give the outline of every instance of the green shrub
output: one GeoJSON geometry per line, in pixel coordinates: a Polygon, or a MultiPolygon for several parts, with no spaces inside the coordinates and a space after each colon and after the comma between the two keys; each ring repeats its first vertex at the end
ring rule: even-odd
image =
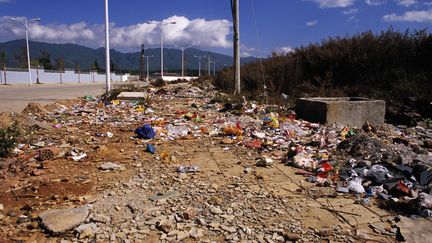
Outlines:
{"type": "Polygon", "coordinates": [[[5,157],[9,155],[12,150],[15,146],[20,135],[20,131],[17,122],[15,122],[9,126],[0,128],[0,157],[5,157]]]}
{"type": "MultiPolygon", "coordinates": [[[[362,96],[387,100],[388,106],[394,106],[406,97],[414,97],[431,101],[430,90],[432,90],[432,63],[430,59],[432,52],[432,33],[428,30],[408,30],[404,32],[395,31],[391,28],[386,31],[375,33],[368,31],[351,36],[331,37],[319,43],[314,43],[296,48],[293,52],[286,54],[273,53],[271,57],[256,61],[242,66],[241,73],[242,94],[253,94],[257,97],[264,92],[264,85],[268,97],[268,101],[278,103],[282,93],[294,101],[297,97],[310,96],[362,96]]],[[[228,93],[234,93],[233,68],[227,68],[219,71],[213,83],[217,88],[228,93]]]]}

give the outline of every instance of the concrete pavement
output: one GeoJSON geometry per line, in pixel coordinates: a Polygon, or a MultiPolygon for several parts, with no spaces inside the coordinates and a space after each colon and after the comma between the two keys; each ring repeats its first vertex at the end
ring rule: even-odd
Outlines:
{"type": "Polygon", "coordinates": [[[99,95],[104,93],[105,84],[97,83],[95,84],[46,84],[27,86],[29,85],[0,85],[0,112],[21,112],[26,107],[29,102],[36,102],[42,104],[54,103],[55,101],[63,99],[68,99],[80,97],[86,95],[99,95]]]}

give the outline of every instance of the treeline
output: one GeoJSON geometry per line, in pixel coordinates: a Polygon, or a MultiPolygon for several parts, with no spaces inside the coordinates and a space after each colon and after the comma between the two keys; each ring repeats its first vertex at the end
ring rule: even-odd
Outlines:
{"type": "MultiPolygon", "coordinates": [[[[61,56],[55,59],[52,58],[50,53],[46,51],[42,51],[36,56],[32,56],[30,64],[32,68],[42,68],[46,70],[64,71],[66,67],[70,69],[74,69],[76,71],[88,71],[105,72],[105,68],[101,67],[101,66],[96,58],[91,65],[87,70],[83,69],[78,61],[74,61],[73,63],[65,64],[65,57],[61,56]]],[[[14,54],[14,58],[19,68],[25,69],[28,67],[27,56],[27,50],[25,46],[23,46],[18,54],[14,54]]],[[[6,69],[6,54],[3,50],[0,54],[0,68],[6,69]]],[[[113,72],[128,72],[128,70],[120,70],[111,60],[110,69],[113,72]]]]}
{"type": "MultiPolygon", "coordinates": [[[[398,32],[391,29],[374,35],[371,31],[358,34],[351,37],[338,37],[330,38],[321,42],[297,48],[292,52],[284,55],[273,53],[272,57],[242,66],[242,90],[254,97],[263,97],[266,92],[269,100],[281,97],[287,97],[296,98],[302,96],[361,96],[385,99],[389,102],[397,103],[406,97],[431,100],[432,82],[432,36],[427,30],[398,32]]],[[[214,83],[218,88],[228,91],[232,91],[234,87],[232,69],[225,69],[218,73],[214,83]]]]}

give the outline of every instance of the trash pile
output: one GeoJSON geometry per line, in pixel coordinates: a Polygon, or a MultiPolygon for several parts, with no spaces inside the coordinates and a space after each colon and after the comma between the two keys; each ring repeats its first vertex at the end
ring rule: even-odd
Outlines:
{"type": "MultiPolygon", "coordinates": [[[[43,121],[55,129],[65,129],[72,132],[79,126],[91,131],[93,126],[103,125],[111,127],[111,131],[96,131],[85,138],[56,142],[42,141],[32,144],[20,144],[15,150],[15,154],[25,154],[36,160],[43,161],[66,156],[75,161],[84,160],[90,151],[79,147],[85,144],[92,144],[115,137],[115,129],[134,129],[135,136],[130,136],[131,140],[142,140],[146,151],[160,159],[170,159],[167,151],[159,150],[151,140],[160,141],[172,141],[178,139],[198,139],[209,137],[220,143],[225,151],[234,146],[242,146],[259,152],[261,156],[256,159],[256,166],[271,166],[277,160],[300,169],[297,173],[304,175],[307,181],[321,185],[334,187],[336,192],[361,194],[364,199],[375,197],[388,202],[411,205],[409,212],[427,216],[432,215],[431,208],[427,207],[432,173],[431,145],[432,137],[430,129],[419,127],[402,129],[388,125],[382,130],[376,131],[372,124],[367,123],[360,129],[338,126],[325,126],[296,119],[295,113],[281,107],[258,104],[252,101],[216,103],[212,99],[217,93],[214,87],[201,85],[201,87],[191,86],[189,88],[177,87],[148,88],[149,97],[157,97],[161,100],[165,100],[166,104],[143,104],[137,101],[128,101],[114,100],[105,104],[93,96],[85,96],[80,102],[69,105],[57,104],[51,112],[34,104],[24,111],[30,119],[43,121]],[[178,110],[169,102],[179,97],[189,99],[190,107],[186,110],[178,110]],[[155,113],[154,106],[163,106],[163,113],[155,113]],[[23,152],[30,147],[30,152],[37,148],[36,153],[23,152]]],[[[176,170],[183,173],[200,171],[196,165],[175,164],[176,170]]],[[[36,169],[32,174],[39,174],[36,169]]]]}
{"type": "Polygon", "coordinates": [[[287,164],[312,172],[308,174],[301,170],[297,173],[307,175],[307,181],[322,185],[335,187],[337,193],[356,193],[360,204],[369,204],[371,198],[378,198],[386,206],[406,214],[417,214],[427,217],[432,215],[431,206],[428,202],[432,199],[431,193],[432,185],[432,158],[431,148],[428,144],[432,133],[421,127],[411,128],[401,130],[390,125],[386,125],[387,130],[374,133],[369,129],[361,129],[343,128],[338,136],[334,130],[327,133],[317,132],[313,140],[308,142],[292,143],[287,154],[287,164]],[[412,132],[408,136],[407,131],[412,132]]]}
{"type": "MultiPolygon", "coordinates": [[[[206,141],[224,154],[237,152],[240,147],[245,152],[255,166],[240,161],[244,175],[257,175],[256,170],[269,170],[281,163],[293,167],[296,174],[303,175],[306,181],[331,190],[340,195],[353,194],[359,204],[366,206],[377,201],[391,209],[402,213],[432,217],[432,130],[427,127],[408,127],[387,125],[382,128],[376,128],[367,122],[361,129],[336,125],[326,126],[297,119],[295,113],[283,107],[263,104],[245,100],[233,102],[217,92],[213,86],[185,84],[156,88],[152,87],[147,90],[148,97],[158,102],[113,100],[106,102],[92,96],[70,102],[62,102],[43,107],[33,104],[23,112],[26,134],[14,149],[12,156],[0,160],[0,174],[4,180],[15,177],[32,178],[49,174],[53,163],[60,161],[76,165],[93,167],[100,173],[107,175],[126,171],[129,165],[125,161],[136,163],[137,172],[145,165],[162,164],[178,177],[174,181],[198,180],[196,176],[205,172],[206,168],[191,162],[180,152],[167,149],[167,144],[174,145],[180,140],[206,141]]],[[[169,185],[164,181],[172,178],[166,176],[158,183],[159,175],[154,175],[154,185],[169,185]]],[[[276,201],[258,191],[256,197],[276,201]]],[[[85,181],[90,177],[85,173],[76,177],[85,181]]],[[[150,177],[142,178],[141,173],[137,179],[147,181],[150,177]]],[[[253,198],[250,192],[245,192],[243,196],[253,198]]],[[[208,187],[207,182],[200,181],[204,188],[208,187]]],[[[237,184],[229,188],[237,191],[237,184]]],[[[146,190],[153,187],[143,186],[146,190]]]]}
{"type": "MultiPolygon", "coordinates": [[[[418,214],[427,217],[432,216],[431,206],[430,201],[432,197],[430,194],[432,187],[432,158],[429,146],[424,141],[418,140],[414,134],[409,135],[405,134],[381,140],[372,134],[361,133],[348,138],[338,145],[339,156],[344,157],[346,162],[341,164],[339,175],[338,191],[346,189],[346,185],[350,191],[358,194],[362,194],[365,199],[372,197],[377,197],[383,200],[384,204],[400,212],[411,214],[418,214]]],[[[428,136],[424,129],[419,127],[411,130],[421,136],[428,136]]]]}

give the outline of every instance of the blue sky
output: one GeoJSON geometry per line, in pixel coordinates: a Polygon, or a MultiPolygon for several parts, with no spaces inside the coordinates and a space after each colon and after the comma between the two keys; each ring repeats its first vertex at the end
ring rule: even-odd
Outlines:
{"type": "MultiPolygon", "coordinates": [[[[392,27],[397,30],[430,28],[432,23],[432,0],[264,0],[240,0],[240,26],[242,55],[267,56],[273,51],[281,52],[313,42],[318,42],[331,36],[343,36],[369,30],[376,32],[392,27]]],[[[160,40],[160,27],[157,23],[175,21],[176,25],[166,25],[164,29],[165,45],[191,45],[197,48],[231,54],[232,24],[229,0],[110,0],[111,41],[114,48],[123,51],[138,51],[141,42],[150,47],[158,47],[160,40]]],[[[0,0],[0,42],[24,37],[24,30],[20,24],[9,20],[11,16],[26,16],[30,18],[40,17],[42,22],[30,24],[30,39],[55,43],[74,43],[96,48],[103,45],[104,0],[76,0],[72,1],[58,0],[0,0]]]]}

